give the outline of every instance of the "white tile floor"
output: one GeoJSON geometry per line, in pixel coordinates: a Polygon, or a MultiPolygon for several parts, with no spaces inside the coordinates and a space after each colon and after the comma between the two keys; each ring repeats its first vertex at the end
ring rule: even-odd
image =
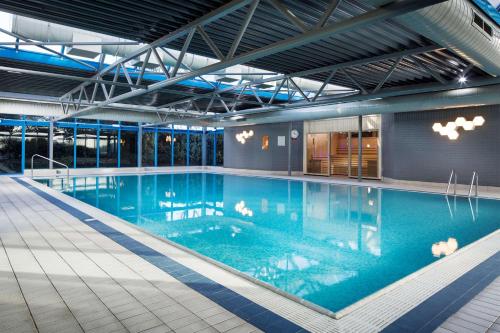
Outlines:
{"type": "Polygon", "coordinates": [[[189,288],[162,271],[107,238],[8,178],[0,176],[0,332],[171,332],[257,332],[256,328],[189,288]]]}
{"type": "Polygon", "coordinates": [[[489,333],[496,333],[500,332],[500,276],[494,280],[494,281],[456,313],[447,319],[439,328],[434,331],[437,333],[457,333],[466,332],[489,333]]]}
{"type": "MultiPolygon", "coordinates": [[[[113,332],[214,332],[218,331],[239,332],[254,332],[256,328],[181,283],[169,275],[82,223],[77,219],[7,177],[0,177],[0,332],[60,332],[64,331],[113,332]]],[[[319,313],[227,271],[164,241],[154,237],[111,215],[33,182],[37,187],[175,260],[280,315],[312,332],[377,332],[427,298],[493,254],[500,250],[500,232],[495,233],[468,247],[388,287],[341,313],[342,318],[337,320],[319,313]]]]}

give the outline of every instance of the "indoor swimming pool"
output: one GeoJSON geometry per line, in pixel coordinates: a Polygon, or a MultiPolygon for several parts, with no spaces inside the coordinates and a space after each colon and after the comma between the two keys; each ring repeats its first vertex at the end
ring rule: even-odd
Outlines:
{"type": "Polygon", "coordinates": [[[55,189],[134,224],[151,233],[179,244],[289,294],[334,312],[344,309],[357,301],[495,231],[500,227],[500,201],[496,200],[446,196],[435,194],[305,181],[206,173],[173,173],[175,174],[80,177],[73,178],[68,185],[65,179],[39,180],[55,189]]]}

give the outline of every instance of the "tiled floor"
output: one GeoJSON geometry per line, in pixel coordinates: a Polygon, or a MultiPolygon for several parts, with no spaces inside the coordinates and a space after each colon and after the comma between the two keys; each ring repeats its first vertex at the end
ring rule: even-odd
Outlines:
{"type": "Polygon", "coordinates": [[[439,328],[434,331],[437,333],[454,333],[465,332],[496,333],[500,332],[500,277],[497,277],[493,282],[457,312],[446,320],[439,328]]]}
{"type": "MultiPolygon", "coordinates": [[[[366,300],[337,320],[319,313],[218,267],[136,229],[115,217],[48,189],[50,195],[91,216],[88,222],[78,218],[8,177],[0,177],[0,332],[121,332],[247,332],[260,331],[255,327],[236,315],[238,309],[222,306],[181,282],[174,272],[170,274],[144,259],[140,254],[147,247],[176,261],[201,276],[223,285],[250,301],[252,308],[256,305],[270,309],[284,320],[313,332],[377,332],[499,250],[500,233],[494,234],[470,248],[444,259],[366,300]],[[112,228],[114,234],[108,236],[89,226],[97,218],[104,227],[112,228]],[[140,242],[134,253],[120,244],[124,236],[140,242]]],[[[260,316],[262,321],[268,319],[268,313],[260,316]]]]}
{"type": "Polygon", "coordinates": [[[219,332],[255,332],[257,329],[137,256],[81,223],[51,204],[44,202],[8,178],[0,176],[0,332],[219,332]]]}

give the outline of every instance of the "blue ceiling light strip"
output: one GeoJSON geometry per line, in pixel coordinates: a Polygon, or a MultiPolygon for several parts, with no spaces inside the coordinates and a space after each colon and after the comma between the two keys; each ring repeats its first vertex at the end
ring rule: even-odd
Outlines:
{"type": "Polygon", "coordinates": [[[500,26],[500,5],[495,9],[491,3],[487,0],[473,0],[473,2],[499,26],[500,26]]]}
{"type": "Polygon", "coordinates": [[[176,279],[252,325],[266,332],[281,332],[285,333],[308,332],[301,327],[228,288],[181,264],[167,256],[151,248],[66,203],[16,177],[11,177],[15,181],[69,214],[90,227],[162,270],[176,279]]]}
{"type": "MultiPolygon", "coordinates": [[[[32,51],[22,50],[15,51],[17,50],[15,48],[5,47],[0,47],[0,58],[25,62],[34,63],[62,68],[70,70],[78,70],[90,73],[92,73],[92,70],[83,65],[62,57],[55,55],[41,53],[32,51]]],[[[203,80],[193,79],[189,79],[178,83],[177,85],[193,88],[212,90],[213,86],[203,80]]],[[[144,76],[144,80],[155,81],[161,81],[165,79],[164,73],[145,72],[144,76]]],[[[269,99],[273,96],[273,91],[257,90],[259,97],[269,99]]],[[[275,100],[283,101],[287,101],[288,97],[286,93],[281,93],[276,95],[275,100]]],[[[133,78],[137,78],[139,73],[132,68],[127,68],[131,77],[133,78]]],[[[98,62],[87,60],[80,60],[94,67],[98,67],[98,62]]],[[[213,84],[218,84],[220,89],[230,88],[232,85],[215,82],[213,84]]],[[[242,95],[253,96],[251,91],[245,90],[242,95]]],[[[239,94],[243,89],[236,89],[232,92],[235,94],[239,94]]],[[[302,97],[297,96],[292,99],[296,101],[302,100],[302,97]]],[[[114,70],[109,73],[114,73],[114,70]]]]}

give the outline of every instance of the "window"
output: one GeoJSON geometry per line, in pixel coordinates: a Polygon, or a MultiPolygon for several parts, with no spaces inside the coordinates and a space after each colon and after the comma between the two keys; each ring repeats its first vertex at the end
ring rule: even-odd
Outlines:
{"type": "MultiPolygon", "coordinates": [[[[25,141],[25,169],[31,169],[31,159],[34,154],[38,154],[43,156],[48,157],[49,153],[49,126],[26,126],[25,141]]],[[[35,158],[33,161],[34,167],[35,169],[40,168],[48,168],[50,163],[46,160],[39,158],[35,158]]]]}
{"type": "Polygon", "coordinates": [[[224,133],[222,132],[217,132],[216,135],[216,165],[219,166],[223,166],[224,162],[224,147],[223,143],[224,139],[224,133]]]}
{"type": "Polygon", "coordinates": [[[493,36],[493,34],[492,27],[480,17],[480,15],[475,12],[474,11],[473,22],[473,23],[483,31],[489,35],[489,36],[493,36]]]}
{"type": "Polygon", "coordinates": [[[185,133],[176,133],[178,132],[174,133],[174,165],[177,166],[185,166],[187,161],[187,134],[185,133]]]}
{"type": "MultiPolygon", "coordinates": [[[[53,154],[54,160],[67,165],[69,167],[74,167],[74,127],[54,127],[53,148],[53,154]]],[[[54,168],[61,168],[56,164],[54,164],[54,168]]]]}
{"type": "Polygon", "coordinates": [[[171,153],[172,137],[171,132],[165,133],[159,132],[158,135],[158,166],[170,166],[171,164],[171,153]]]}
{"type": "Polygon", "coordinates": [[[192,132],[190,134],[190,144],[189,149],[190,149],[189,153],[190,159],[190,165],[194,165],[197,166],[202,165],[202,133],[192,132]]]}
{"type": "Polygon", "coordinates": [[[0,174],[5,174],[20,173],[22,170],[21,166],[22,154],[22,126],[0,126],[0,174]]]}
{"type": "Polygon", "coordinates": [[[78,128],[77,131],[77,142],[76,140],[77,157],[76,161],[77,167],[88,168],[92,168],[96,167],[97,159],[97,142],[96,129],[78,128]]]}
{"type": "Polygon", "coordinates": [[[137,132],[132,131],[128,131],[122,130],[121,133],[121,140],[120,145],[121,149],[120,164],[121,167],[137,167],[137,132]]]}
{"type": "Polygon", "coordinates": [[[109,129],[100,129],[100,140],[99,147],[100,145],[99,167],[118,167],[118,131],[109,129]]]}
{"type": "Polygon", "coordinates": [[[146,167],[149,166],[154,166],[155,144],[155,133],[151,131],[145,131],[143,132],[142,143],[142,166],[146,167]]]}
{"type": "Polygon", "coordinates": [[[206,139],[206,154],[207,158],[206,163],[211,166],[214,165],[214,138],[215,132],[207,132],[206,139]]]}

